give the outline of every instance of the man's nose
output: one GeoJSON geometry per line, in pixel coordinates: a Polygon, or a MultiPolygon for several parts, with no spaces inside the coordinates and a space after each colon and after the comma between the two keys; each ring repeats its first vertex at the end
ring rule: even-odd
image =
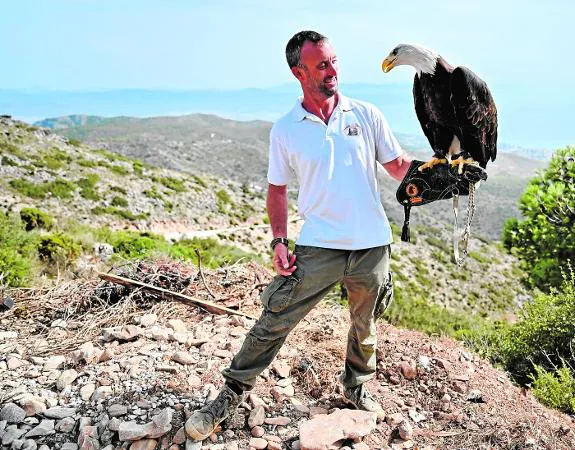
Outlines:
{"type": "Polygon", "coordinates": [[[327,71],[327,75],[332,77],[336,77],[337,75],[337,67],[335,64],[331,63],[329,63],[327,71]]]}

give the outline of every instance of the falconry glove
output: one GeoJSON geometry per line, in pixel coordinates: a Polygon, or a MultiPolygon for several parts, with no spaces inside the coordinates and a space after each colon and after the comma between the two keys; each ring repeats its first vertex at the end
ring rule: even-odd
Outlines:
{"type": "Polygon", "coordinates": [[[406,242],[410,240],[409,222],[410,210],[412,206],[418,206],[427,204],[437,200],[449,199],[456,195],[469,195],[469,186],[487,178],[487,172],[477,165],[465,165],[460,175],[457,167],[453,167],[449,164],[439,164],[419,172],[418,168],[425,162],[417,160],[413,160],[409,169],[397,190],[396,195],[397,201],[404,206],[405,218],[402,233],[401,240],[406,242]]]}

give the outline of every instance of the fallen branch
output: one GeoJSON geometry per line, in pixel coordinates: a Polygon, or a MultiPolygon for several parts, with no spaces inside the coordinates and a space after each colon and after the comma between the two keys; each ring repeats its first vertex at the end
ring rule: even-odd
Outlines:
{"type": "Polygon", "coordinates": [[[248,314],[218,305],[212,302],[202,300],[187,296],[183,294],[171,291],[135,280],[107,273],[99,273],[98,276],[102,279],[118,284],[130,287],[138,287],[155,292],[159,292],[179,300],[183,300],[187,302],[191,302],[196,304],[202,306],[210,312],[215,313],[226,313],[243,316],[255,320],[257,318],[248,314]]]}

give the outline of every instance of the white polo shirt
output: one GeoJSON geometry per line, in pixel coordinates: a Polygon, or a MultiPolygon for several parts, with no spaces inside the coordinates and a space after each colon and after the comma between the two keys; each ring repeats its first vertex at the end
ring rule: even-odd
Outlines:
{"type": "Polygon", "coordinates": [[[338,104],[326,125],[321,119],[305,110],[302,105],[303,98],[299,98],[294,108],[273,125],[270,135],[268,182],[274,185],[286,185],[295,179],[299,182],[298,211],[304,222],[296,244],[336,249],[355,250],[391,244],[393,235],[380,198],[377,176],[377,162],[382,164],[394,160],[402,154],[402,149],[390,129],[381,111],[371,104],[347,98],[339,94],[338,104]]]}

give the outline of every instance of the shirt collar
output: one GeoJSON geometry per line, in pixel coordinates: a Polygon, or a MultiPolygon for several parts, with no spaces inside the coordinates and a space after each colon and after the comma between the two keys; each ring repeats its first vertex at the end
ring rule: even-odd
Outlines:
{"type": "MultiPolygon", "coordinates": [[[[294,121],[298,122],[303,120],[306,118],[311,118],[316,117],[311,113],[310,113],[302,106],[303,98],[301,95],[297,100],[295,105],[291,113],[294,121]]],[[[340,93],[338,93],[338,103],[334,111],[340,110],[343,112],[351,111],[352,107],[349,99],[340,93]]]]}

